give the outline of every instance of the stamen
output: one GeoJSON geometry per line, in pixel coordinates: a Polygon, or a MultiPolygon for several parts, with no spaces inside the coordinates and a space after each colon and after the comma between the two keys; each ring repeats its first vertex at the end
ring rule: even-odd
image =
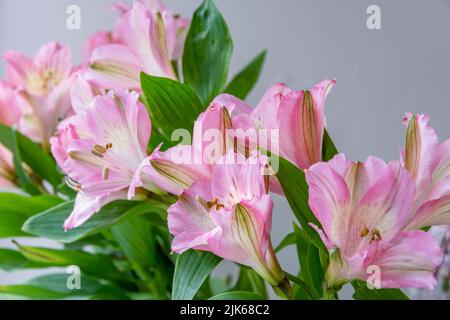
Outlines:
{"type": "Polygon", "coordinates": [[[75,151],[69,151],[68,154],[69,157],[74,159],[78,158],[76,157],[77,153],[76,151],[75,151]]]}
{"type": "Polygon", "coordinates": [[[109,168],[105,166],[102,169],[102,176],[103,180],[108,180],[109,178],[109,168]]]}
{"type": "Polygon", "coordinates": [[[378,241],[382,239],[380,232],[378,229],[373,229],[371,233],[371,239],[369,243],[371,243],[373,241],[378,241]]]}
{"type": "Polygon", "coordinates": [[[91,152],[95,155],[101,157],[103,157],[103,153],[104,155],[107,151],[107,148],[103,146],[96,144],[92,147],[92,148],[91,152]]]}
{"type": "Polygon", "coordinates": [[[209,206],[207,201],[201,197],[199,196],[197,196],[197,200],[205,209],[209,210],[211,207],[209,206]]]}
{"type": "Polygon", "coordinates": [[[66,176],[65,179],[67,185],[72,189],[76,191],[78,191],[82,188],[81,184],[74,180],[68,176],[66,176]]]}
{"type": "Polygon", "coordinates": [[[214,206],[218,204],[218,199],[214,198],[212,201],[208,201],[207,204],[208,208],[210,209],[214,206]]]}
{"type": "Polygon", "coordinates": [[[108,145],[107,143],[105,147],[106,149],[107,150],[111,149],[113,145],[111,144],[113,143],[108,143],[108,145]]]}
{"type": "Polygon", "coordinates": [[[224,205],[219,203],[217,198],[212,199],[214,200],[208,201],[207,201],[202,198],[198,196],[197,199],[203,207],[209,211],[210,210],[211,210],[214,206],[217,211],[224,207],[224,205]]]}
{"type": "Polygon", "coordinates": [[[360,237],[362,237],[362,238],[368,235],[369,233],[369,229],[365,227],[360,231],[360,237]]]}

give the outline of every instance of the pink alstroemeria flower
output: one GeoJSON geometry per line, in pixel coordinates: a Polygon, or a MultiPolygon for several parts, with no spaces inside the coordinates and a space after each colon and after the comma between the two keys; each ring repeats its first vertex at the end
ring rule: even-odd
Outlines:
{"type": "Polygon", "coordinates": [[[325,80],[305,91],[298,91],[287,94],[281,102],[278,117],[280,132],[280,151],[281,155],[295,164],[302,169],[307,169],[313,164],[322,161],[322,146],[324,131],[326,124],[324,109],[326,97],[336,82],[335,80],[325,80]]]}
{"type": "Polygon", "coordinates": [[[436,282],[433,273],[442,261],[442,253],[437,243],[430,234],[423,231],[403,231],[413,217],[412,209],[415,192],[414,182],[408,171],[404,169],[399,161],[394,161],[387,164],[379,158],[369,157],[364,163],[349,161],[341,153],[326,163],[317,163],[306,170],[306,177],[309,187],[309,205],[323,228],[318,231],[330,253],[330,265],[326,273],[326,280],[329,288],[336,288],[354,279],[367,280],[371,273],[369,267],[374,266],[380,270],[380,287],[385,288],[416,287],[434,288],[436,282]]]}
{"type": "Polygon", "coordinates": [[[170,62],[180,58],[184,40],[181,36],[187,28],[188,20],[180,19],[173,16],[168,10],[158,11],[155,6],[147,7],[140,2],[135,2],[130,10],[126,11],[120,19],[114,33],[117,38],[113,43],[97,47],[92,53],[90,60],[92,70],[88,75],[100,88],[111,88],[116,90],[127,89],[139,89],[141,71],[156,76],[160,76],[175,79],[176,75],[170,62]]]}
{"type": "Polygon", "coordinates": [[[405,149],[401,150],[401,158],[405,167],[411,174],[416,184],[416,194],[414,208],[415,215],[413,220],[408,227],[408,229],[418,229],[427,226],[450,224],[450,138],[444,142],[439,143],[437,135],[433,128],[429,124],[429,117],[422,114],[405,114],[404,123],[407,128],[406,145],[405,149]]]}
{"type": "Polygon", "coordinates": [[[70,49],[62,46],[57,43],[53,42],[42,47],[36,55],[31,59],[18,52],[12,51],[5,52],[4,58],[7,64],[7,76],[9,84],[16,88],[24,102],[22,106],[22,116],[18,126],[19,130],[36,141],[41,142],[46,149],[48,146],[48,140],[55,131],[59,122],[67,116],[71,109],[69,91],[73,72],[72,59],[70,49]]]}
{"type": "MultiPolygon", "coordinates": [[[[78,192],[73,212],[63,225],[66,230],[74,228],[82,224],[107,203],[120,199],[128,199],[127,193],[136,171],[142,162],[147,156],[147,146],[151,132],[151,123],[146,109],[139,101],[139,93],[125,91],[117,93],[109,91],[107,95],[96,96],[91,104],[78,113],[67,120],[59,129],[58,136],[51,139],[52,152],[59,165],[67,175],[67,183],[78,192]]],[[[144,179],[141,186],[155,192],[161,192],[151,182],[144,179]]]]}
{"type": "Polygon", "coordinates": [[[266,165],[266,158],[259,156],[253,155],[247,159],[231,151],[224,158],[221,164],[215,165],[211,180],[197,181],[181,195],[178,201],[168,209],[168,218],[169,230],[174,237],[172,244],[172,250],[177,253],[181,253],[189,249],[208,251],[223,258],[251,267],[274,287],[278,292],[286,297],[290,296],[290,285],[276,258],[270,239],[273,202],[268,194],[263,173],[266,165]]]}
{"type": "MultiPolygon", "coordinates": [[[[211,166],[215,165],[229,150],[236,150],[248,157],[252,151],[263,149],[276,154],[288,155],[289,152],[306,153],[304,149],[290,145],[286,151],[280,150],[279,135],[282,127],[289,127],[280,122],[279,117],[295,109],[295,103],[300,103],[300,97],[309,94],[302,91],[296,92],[290,90],[285,84],[276,84],[269,89],[254,110],[245,102],[229,94],[223,94],[216,97],[204,112],[200,114],[194,126],[192,144],[188,146],[178,146],[165,152],[156,152],[142,164],[140,171],[144,174],[155,176],[160,175],[160,187],[170,193],[179,194],[198,179],[208,179],[212,171],[211,166]],[[282,112],[283,106],[286,110],[282,112]]],[[[311,123],[308,127],[320,136],[320,141],[316,141],[318,151],[321,157],[322,138],[324,129],[323,105],[326,94],[335,81],[324,81],[310,90],[315,97],[314,103],[310,107],[316,110],[317,118],[322,119],[316,129],[316,123],[311,123]]],[[[267,168],[270,173],[270,191],[282,194],[282,190],[274,174],[275,169],[272,164],[267,168]]]]}

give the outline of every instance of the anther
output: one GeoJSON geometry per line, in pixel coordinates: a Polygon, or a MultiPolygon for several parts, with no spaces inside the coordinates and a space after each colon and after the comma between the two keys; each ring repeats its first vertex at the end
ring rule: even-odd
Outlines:
{"type": "Polygon", "coordinates": [[[102,169],[102,176],[103,180],[108,180],[109,176],[109,168],[105,166],[102,169]]]}

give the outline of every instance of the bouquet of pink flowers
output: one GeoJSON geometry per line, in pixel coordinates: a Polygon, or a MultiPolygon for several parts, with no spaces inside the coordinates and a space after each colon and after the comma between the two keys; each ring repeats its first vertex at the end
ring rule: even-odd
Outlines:
{"type": "Polygon", "coordinates": [[[97,32],[83,46],[84,62],[79,66],[73,66],[70,49],[57,43],[46,44],[31,58],[13,50],[4,53],[8,73],[0,83],[0,188],[0,238],[14,238],[15,249],[0,249],[0,269],[17,270],[28,268],[69,267],[69,273],[50,273],[17,285],[0,286],[0,293],[30,298],[153,299],[267,299],[269,286],[281,299],[336,299],[344,284],[352,284],[355,299],[406,299],[400,288],[434,288],[437,284],[435,273],[443,262],[443,249],[428,231],[430,227],[450,224],[450,139],[440,143],[425,114],[406,114],[403,119],[407,139],[398,159],[388,162],[372,156],[363,162],[353,161],[338,151],[326,129],[325,101],[336,80],[325,80],[306,90],[294,90],[281,83],[271,86],[254,108],[243,101],[258,79],[266,54],[261,53],[229,82],[228,75],[233,43],[225,21],[211,0],[205,0],[189,20],[174,14],[158,0],[142,0],[130,5],[116,4],[119,15],[114,30],[97,32]],[[286,197],[296,221],[281,243],[274,246],[271,240],[273,193],[286,197]],[[276,255],[287,246],[296,246],[300,267],[297,274],[287,274],[276,255]],[[237,282],[218,279],[210,274],[223,258],[236,263],[240,270],[237,282]],[[59,241],[59,249],[24,245],[19,237],[39,237],[59,241]]]}

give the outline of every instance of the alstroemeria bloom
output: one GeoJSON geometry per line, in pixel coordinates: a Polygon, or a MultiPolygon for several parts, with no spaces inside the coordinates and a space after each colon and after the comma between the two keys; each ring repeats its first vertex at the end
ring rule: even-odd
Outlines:
{"type": "Polygon", "coordinates": [[[92,53],[90,61],[92,70],[89,74],[89,78],[102,88],[111,88],[117,90],[129,88],[138,90],[140,82],[139,78],[141,71],[156,76],[166,77],[176,79],[171,60],[179,58],[180,46],[179,42],[184,39],[179,39],[180,31],[188,26],[186,20],[179,19],[173,16],[167,11],[160,12],[147,7],[139,2],[135,2],[132,8],[125,13],[115,31],[117,37],[121,40],[122,44],[110,44],[98,47],[92,53]]]}
{"type": "Polygon", "coordinates": [[[280,132],[280,149],[281,155],[291,161],[302,169],[307,169],[313,164],[322,161],[322,146],[324,131],[326,125],[326,121],[324,111],[326,98],[330,90],[336,84],[335,80],[325,80],[305,91],[297,91],[287,94],[281,102],[278,115],[280,132]]]}
{"type": "Polygon", "coordinates": [[[406,146],[401,152],[402,161],[405,167],[411,174],[416,184],[416,194],[414,208],[415,215],[413,220],[408,227],[408,229],[418,229],[427,226],[446,224],[450,224],[450,138],[444,142],[439,143],[437,135],[433,128],[429,124],[429,117],[422,114],[407,114],[404,119],[404,123],[407,127],[406,146]]]}
{"type": "Polygon", "coordinates": [[[373,271],[372,267],[379,268],[380,284],[381,288],[416,287],[434,288],[436,282],[433,273],[442,261],[442,254],[438,244],[431,235],[423,231],[403,231],[413,217],[412,209],[415,192],[414,183],[408,171],[404,169],[399,161],[394,161],[387,164],[379,158],[369,157],[364,163],[349,161],[341,153],[326,163],[317,163],[306,170],[306,177],[309,187],[309,205],[322,226],[322,230],[318,230],[330,254],[330,265],[326,273],[326,280],[329,288],[334,288],[354,279],[367,280],[373,271]]]}
{"type": "MultiPolygon", "coordinates": [[[[281,123],[279,117],[295,111],[296,103],[300,103],[301,97],[310,93],[301,91],[295,92],[283,84],[276,84],[267,91],[254,110],[245,102],[229,94],[223,94],[218,96],[213,100],[205,111],[200,114],[194,126],[192,142],[191,146],[175,147],[175,150],[153,153],[154,157],[145,161],[141,168],[143,173],[147,172],[148,175],[155,175],[155,170],[161,175],[160,186],[168,192],[178,194],[188,187],[196,180],[207,178],[211,171],[207,167],[215,164],[230,150],[236,150],[248,157],[252,151],[262,149],[285,156],[303,153],[307,157],[305,149],[296,144],[280,150],[280,132],[293,123],[292,120],[289,124],[281,123]]],[[[314,130],[314,135],[321,136],[314,143],[321,158],[321,150],[324,127],[323,105],[326,94],[335,81],[323,81],[311,90],[314,96],[314,101],[305,108],[313,108],[315,116],[311,116],[313,121],[315,117],[322,119],[317,123],[313,122],[307,125],[308,129],[314,130]]],[[[270,174],[270,190],[277,193],[282,194],[281,187],[273,174],[270,174]]],[[[268,168],[268,173],[276,170],[272,163],[268,168]]],[[[308,134],[309,130],[304,129],[302,133],[308,134]]],[[[312,146],[308,142],[304,145],[312,146]]],[[[287,157],[292,161],[293,157],[287,157]]],[[[306,125],[307,121],[302,122],[306,125]]]]}
{"type": "MultiPolygon", "coordinates": [[[[139,93],[125,91],[117,93],[109,91],[107,95],[96,96],[91,104],[80,114],[76,114],[64,122],[64,126],[59,129],[58,136],[51,139],[52,152],[59,165],[67,175],[68,184],[78,191],[74,209],[72,213],[65,223],[64,228],[69,229],[79,226],[87,220],[105,204],[118,199],[127,199],[128,189],[138,168],[143,160],[147,157],[147,146],[151,132],[151,123],[146,109],[139,101],[139,93]]],[[[152,182],[144,179],[141,186],[155,192],[159,192],[152,182]]]]}
{"type": "Polygon", "coordinates": [[[69,91],[73,72],[72,59],[70,49],[62,46],[57,43],[53,42],[42,47],[36,55],[31,59],[18,52],[12,51],[5,52],[4,58],[7,64],[7,74],[8,82],[13,86],[18,89],[21,96],[25,102],[22,108],[22,116],[18,127],[20,131],[47,147],[49,138],[55,131],[60,120],[65,118],[71,109],[69,91]]]}
{"type": "MultiPolygon", "coordinates": [[[[253,149],[258,147],[267,149],[286,158],[303,170],[313,164],[322,160],[322,143],[326,121],[324,113],[325,100],[330,90],[335,85],[335,80],[324,80],[309,90],[293,91],[283,84],[274,85],[267,91],[255,109],[240,107],[236,115],[232,116],[231,123],[239,149],[253,149]]],[[[245,103],[236,98],[227,95],[223,95],[216,98],[216,102],[222,102],[225,107],[232,105],[245,105],[245,103]]]]}
{"type": "Polygon", "coordinates": [[[172,244],[172,251],[181,253],[189,249],[208,251],[226,259],[251,267],[274,287],[281,295],[290,296],[290,286],[276,258],[270,239],[273,202],[268,194],[263,173],[266,165],[266,159],[261,156],[253,155],[247,159],[231,151],[226,155],[220,164],[215,165],[211,180],[196,181],[189,189],[182,193],[178,201],[168,209],[168,216],[169,230],[174,237],[172,244]]]}
{"type": "MultiPolygon", "coordinates": [[[[183,54],[184,44],[190,22],[190,20],[188,19],[172,13],[162,0],[138,0],[142,5],[150,11],[161,14],[165,27],[168,53],[171,61],[177,61],[181,59],[183,54]]],[[[113,33],[113,35],[120,41],[124,41],[127,35],[121,32],[125,30],[122,26],[123,22],[120,18],[113,33]]],[[[131,9],[129,5],[125,3],[119,3],[115,6],[125,17],[127,12],[131,9]]]]}

